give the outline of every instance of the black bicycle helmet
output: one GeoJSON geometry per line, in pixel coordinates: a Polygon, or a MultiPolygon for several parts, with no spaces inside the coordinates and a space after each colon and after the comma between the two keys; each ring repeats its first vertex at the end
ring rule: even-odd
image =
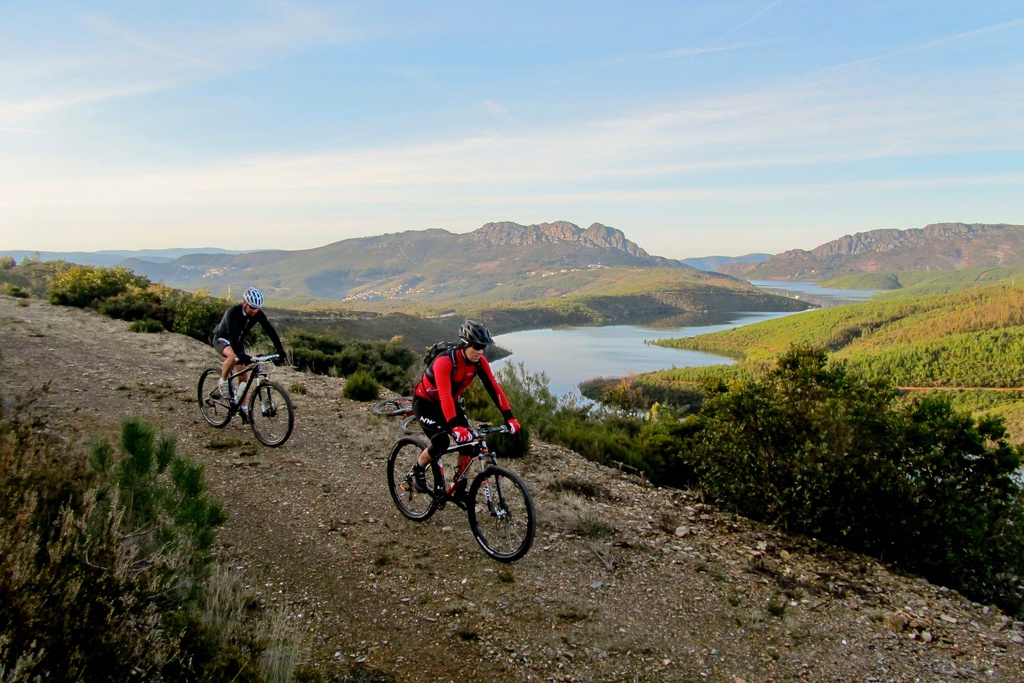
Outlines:
{"type": "Polygon", "coordinates": [[[481,323],[471,320],[466,320],[459,329],[459,338],[467,345],[474,345],[484,347],[493,343],[493,339],[487,328],[481,323]]]}

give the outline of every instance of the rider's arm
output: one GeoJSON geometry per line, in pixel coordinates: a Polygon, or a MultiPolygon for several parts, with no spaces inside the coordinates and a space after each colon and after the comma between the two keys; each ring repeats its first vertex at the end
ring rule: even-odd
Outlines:
{"type": "Polygon", "coordinates": [[[275,350],[279,355],[284,356],[284,348],[278,334],[273,326],[269,321],[264,311],[260,310],[256,317],[257,321],[273,343],[275,350]]]}
{"type": "Polygon", "coordinates": [[[496,380],[493,374],[488,361],[485,357],[481,357],[479,364],[479,369],[478,374],[486,390],[506,421],[512,419],[513,415],[511,407],[507,397],[496,380]]]}
{"type": "Polygon", "coordinates": [[[451,358],[447,354],[438,357],[433,364],[434,381],[437,389],[438,398],[449,430],[456,425],[454,421],[458,415],[455,404],[454,391],[452,384],[453,367],[451,358]]]}

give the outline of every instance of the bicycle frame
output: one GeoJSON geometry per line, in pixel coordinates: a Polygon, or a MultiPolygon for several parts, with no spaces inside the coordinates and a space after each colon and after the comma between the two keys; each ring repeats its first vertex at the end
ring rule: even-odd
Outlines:
{"type": "Polygon", "coordinates": [[[498,453],[490,448],[486,440],[490,434],[511,434],[507,424],[497,428],[484,422],[478,429],[472,431],[470,441],[451,445],[431,460],[426,490],[416,484],[416,467],[426,445],[422,440],[409,437],[400,438],[393,447],[387,463],[388,488],[392,498],[401,513],[414,522],[424,522],[449,502],[466,512],[473,536],[487,555],[500,562],[513,562],[523,557],[532,544],[536,528],[536,514],[528,488],[519,475],[497,463],[498,453]],[[455,467],[451,483],[445,481],[443,455],[454,451],[466,459],[455,467]],[[470,476],[474,460],[481,463],[480,470],[470,476]],[[466,485],[465,495],[460,489],[466,485]]]}
{"type": "MultiPolygon", "coordinates": [[[[467,443],[457,443],[452,445],[435,460],[442,481],[444,481],[444,467],[442,459],[445,454],[460,451],[469,447],[473,447],[475,451],[460,468],[456,463],[454,474],[450,485],[446,485],[439,507],[443,507],[444,503],[450,500],[460,507],[464,507],[454,496],[456,488],[460,481],[466,480],[468,486],[469,478],[467,474],[475,462],[481,463],[481,467],[484,471],[489,467],[496,465],[496,457],[487,444],[486,437],[488,433],[501,433],[503,428],[493,428],[488,425],[481,425],[480,431],[474,433],[474,439],[467,443]]],[[[485,496],[490,504],[491,498],[490,485],[485,481],[484,486],[485,496]]]]}
{"type": "Polygon", "coordinates": [[[272,355],[268,356],[252,357],[253,362],[249,365],[240,370],[234,370],[229,374],[228,383],[231,388],[231,392],[234,397],[232,409],[239,408],[245,405],[245,400],[253,386],[258,386],[264,381],[269,379],[270,373],[263,365],[276,356],[272,355]],[[234,391],[238,383],[238,377],[250,372],[251,377],[240,396],[234,391]]]}

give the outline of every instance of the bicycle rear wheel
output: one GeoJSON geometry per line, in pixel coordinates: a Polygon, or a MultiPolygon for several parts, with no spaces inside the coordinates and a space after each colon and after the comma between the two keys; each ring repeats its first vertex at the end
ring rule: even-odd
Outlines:
{"type": "MultiPolygon", "coordinates": [[[[426,445],[423,442],[413,438],[402,438],[395,444],[387,463],[387,475],[389,490],[396,506],[403,515],[414,521],[424,521],[430,518],[438,508],[438,501],[431,492],[417,492],[412,475],[412,469],[426,445]]],[[[436,467],[427,467],[425,473],[428,486],[433,490],[444,485],[443,481],[437,482],[439,471],[436,467]]]]}
{"type": "Polygon", "coordinates": [[[411,415],[402,421],[401,426],[402,431],[406,434],[412,434],[416,431],[413,428],[413,424],[417,422],[417,419],[415,415],[411,415]]]}
{"type": "Polygon", "coordinates": [[[494,559],[503,562],[513,562],[523,557],[531,548],[536,528],[536,517],[533,502],[526,485],[517,474],[502,467],[493,466],[487,468],[474,478],[469,493],[470,504],[468,509],[469,523],[474,536],[484,552],[494,559]]]}
{"type": "Polygon", "coordinates": [[[259,441],[268,446],[275,447],[283,445],[290,435],[294,426],[294,411],[290,397],[286,391],[276,382],[264,381],[252,390],[249,401],[249,418],[253,432],[259,441]]]}
{"type": "Polygon", "coordinates": [[[200,410],[205,420],[211,425],[218,428],[222,428],[231,420],[230,397],[220,397],[217,381],[220,377],[220,370],[210,368],[201,373],[197,388],[197,397],[200,410]]]}
{"type": "Polygon", "coordinates": [[[401,397],[384,400],[378,403],[373,407],[372,412],[376,415],[392,417],[411,415],[412,411],[412,396],[401,397]]]}

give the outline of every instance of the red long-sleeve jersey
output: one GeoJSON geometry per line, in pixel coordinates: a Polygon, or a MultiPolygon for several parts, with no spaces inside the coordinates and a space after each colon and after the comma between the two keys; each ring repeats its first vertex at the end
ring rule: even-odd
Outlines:
{"type": "Polygon", "coordinates": [[[487,392],[506,420],[513,418],[510,403],[494,376],[486,358],[482,356],[477,364],[468,362],[462,348],[454,348],[451,352],[439,355],[425,372],[416,386],[414,394],[424,399],[440,403],[448,428],[455,426],[453,422],[457,415],[455,401],[464,393],[475,377],[479,376],[487,392]]]}

